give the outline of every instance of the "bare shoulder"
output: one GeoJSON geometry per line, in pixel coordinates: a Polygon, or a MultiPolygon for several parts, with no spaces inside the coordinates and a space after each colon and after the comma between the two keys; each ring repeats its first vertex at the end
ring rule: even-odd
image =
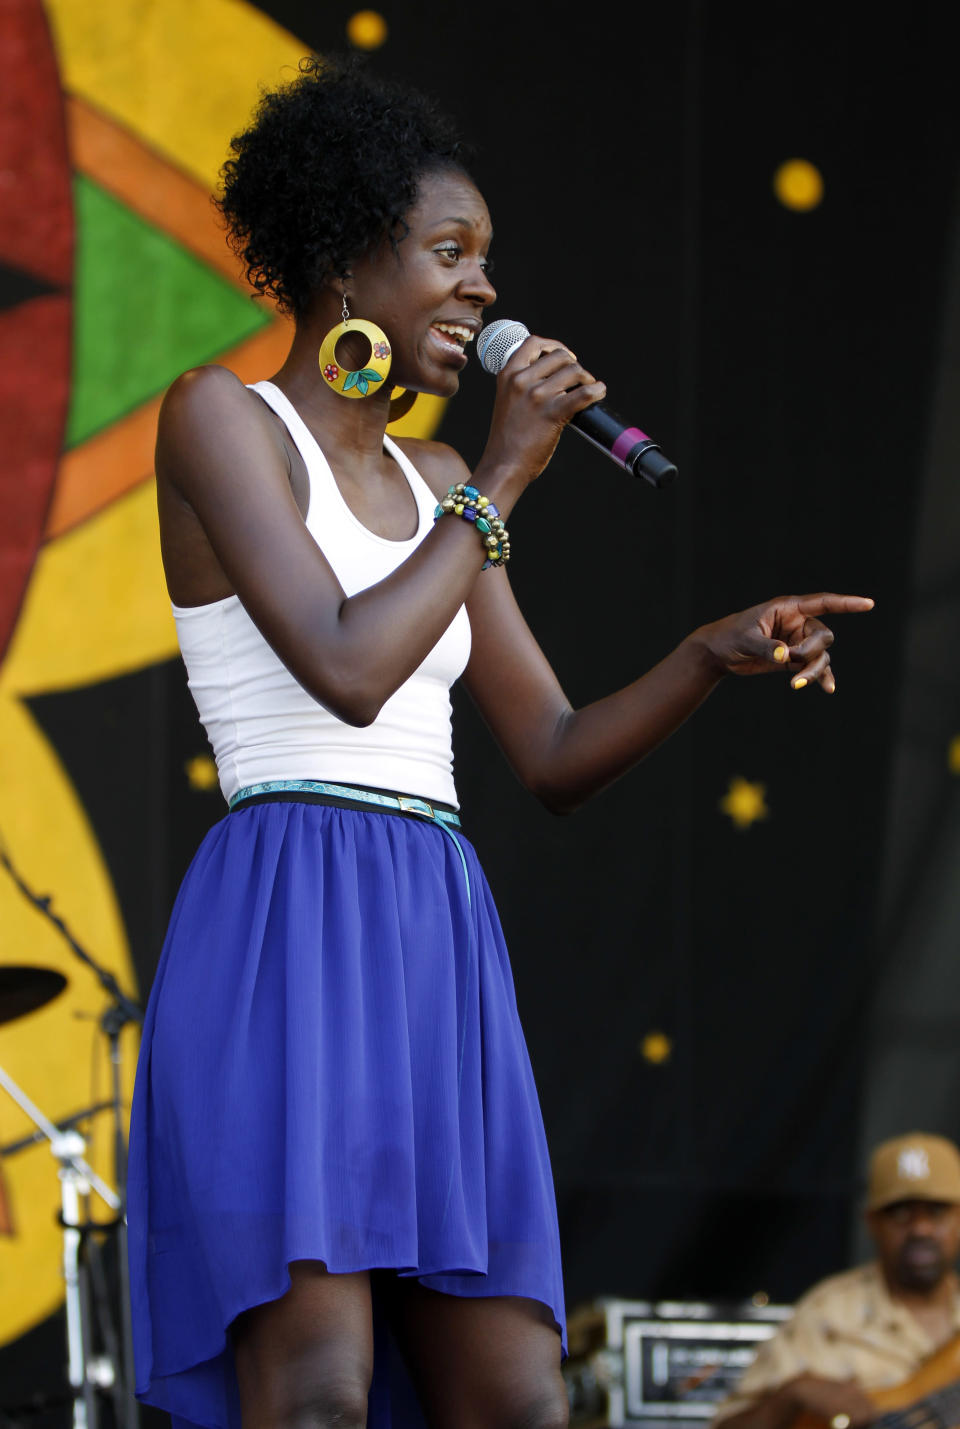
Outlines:
{"type": "Polygon", "coordinates": [[[167,426],[180,421],[191,421],[216,409],[237,411],[250,401],[248,390],[233,371],[221,366],[211,364],[185,371],[168,388],[161,405],[160,422],[167,426]]]}
{"type": "Polygon", "coordinates": [[[236,470],[237,459],[254,449],[262,456],[264,445],[281,449],[268,407],[232,371],[216,364],[187,370],[170,385],[161,404],[157,433],[156,466],[158,478],[187,493],[193,483],[192,474],[200,470],[208,474],[217,466],[236,470]]]}
{"type": "Polygon", "coordinates": [[[252,422],[265,410],[263,405],[228,367],[218,367],[212,363],[206,367],[194,367],[183,373],[168,388],[160,407],[159,433],[161,438],[175,437],[184,429],[194,437],[198,429],[210,430],[210,423],[215,427],[224,422],[252,422]]]}
{"type": "Polygon", "coordinates": [[[417,438],[397,438],[397,444],[417,470],[433,493],[438,496],[445,494],[450,485],[460,481],[469,480],[471,473],[465,461],[455,449],[445,443],[417,438]]]}

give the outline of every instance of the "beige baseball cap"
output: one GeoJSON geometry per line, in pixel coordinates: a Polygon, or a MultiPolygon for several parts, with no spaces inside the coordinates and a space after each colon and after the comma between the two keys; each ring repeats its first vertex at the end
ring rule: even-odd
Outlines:
{"type": "Polygon", "coordinates": [[[960,1149],[951,1141],[941,1136],[922,1132],[912,1132],[885,1141],[874,1149],[869,1164],[867,1210],[875,1210],[901,1201],[918,1199],[960,1204],[960,1149]]]}

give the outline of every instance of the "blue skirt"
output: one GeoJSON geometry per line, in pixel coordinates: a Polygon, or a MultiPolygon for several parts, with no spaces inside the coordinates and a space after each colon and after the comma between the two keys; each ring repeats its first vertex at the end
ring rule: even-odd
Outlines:
{"type": "MultiPolygon", "coordinates": [[[[209,831],[181,886],[147,1008],[131,1118],[128,1189],[130,1262],[138,1395],[146,1402],[207,1429],[240,1429],[239,1405],[228,1327],[241,1312],[285,1294],[293,1260],[321,1260],[332,1273],[387,1267],[439,1291],[462,1296],[523,1295],[547,1305],[562,1335],[564,1308],[553,1183],[534,1081],[519,1022],[509,962],[492,896],[471,844],[458,832],[459,845],[437,825],[409,817],[296,802],[271,802],[239,808],[209,831]]],[[[418,1421],[395,1406],[409,1397],[409,1386],[390,1387],[397,1364],[376,1333],[370,1429],[418,1421]]]]}

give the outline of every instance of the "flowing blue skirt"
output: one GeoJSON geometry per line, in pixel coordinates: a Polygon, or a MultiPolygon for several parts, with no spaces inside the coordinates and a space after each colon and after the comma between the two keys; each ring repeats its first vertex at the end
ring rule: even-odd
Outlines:
{"type": "MultiPolygon", "coordinates": [[[[289,1288],[288,1264],[303,1259],[323,1261],[332,1273],[387,1267],[454,1296],[525,1296],[547,1305],[562,1333],[564,1311],[553,1183],[534,1081],[519,1022],[509,961],[491,894],[471,844],[458,832],[459,847],[439,826],[418,819],[293,802],[273,802],[239,808],[213,827],[201,846],[180,889],[147,1009],[132,1109],[128,1181],[130,1262],[138,1393],[144,1401],[207,1429],[238,1429],[240,1414],[228,1327],[242,1311],[279,1297],[289,1288]]],[[[391,1372],[381,1336],[376,1342],[370,1428],[417,1422],[395,1408],[409,1388],[398,1389],[391,1416],[391,1372]]]]}

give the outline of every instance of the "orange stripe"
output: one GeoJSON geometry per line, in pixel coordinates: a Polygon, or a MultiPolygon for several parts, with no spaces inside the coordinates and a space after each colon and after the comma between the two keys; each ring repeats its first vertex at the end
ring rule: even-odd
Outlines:
{"type": "Polygon", "coordinates": [[[209,194],[201,185],[152,151],[131,133],[76,96],[66,96],[69,143],[73,165],[138,214],[236,284],[246,288],[242,267],[228,245],[209,194]]]}
{"type": "MultiPolygon", "coordinates": [[[[45,531],[45,540],[53,539],[84,521],[153,473],[157,418],[162,398],[158,396],[62,457],[45,531]]],[[[292,338],[292,326],[287,320],[279,318],[218,360],[246,383],[276,372],[286,357],[292,338]]]]}

